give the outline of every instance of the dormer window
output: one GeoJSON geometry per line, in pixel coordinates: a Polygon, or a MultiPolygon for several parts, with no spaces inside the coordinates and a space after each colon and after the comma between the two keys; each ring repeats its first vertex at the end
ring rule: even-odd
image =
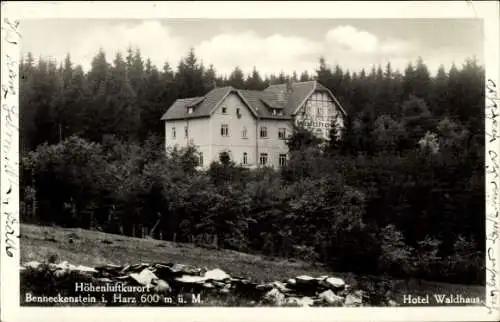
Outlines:
{"type": "Polygon", "coordinates": [[[193,110],[192,106],[191,108],[190,106],[188,109],[188,114],[192,114],[193,110]]]}

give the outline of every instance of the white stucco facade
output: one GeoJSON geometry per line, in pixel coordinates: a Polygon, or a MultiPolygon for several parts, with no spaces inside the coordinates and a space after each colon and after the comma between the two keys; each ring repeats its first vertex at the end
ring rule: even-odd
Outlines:
{"type": "Polygon", "coordinates": [[[202,167],[208,167],[212,161],[219,161],[221,153],[226,152],[232,161],[238,164],[250,167],[269,166],[277,168],[285,164],[288,157],[288,151],[286,140],[292,133],[294,123],[304,126],[323,138],[327,139],[332,124],[336,124],[339,128],[343,127],[343,115],[337,101],[333,99],[331,93],[321,90],[312,92],[306,96],[293,112],[292,117],[284,118],[259,116],[254,108],[250,107],[248,101],[236,91],[231,91],[226,95],[205,115],[198,117],[187,117],[180,119],[165,120],[165,143],[167,149],[177,146],[178,148],[185,147],[189,144],[194,145],[201,154],[202,167]]]}

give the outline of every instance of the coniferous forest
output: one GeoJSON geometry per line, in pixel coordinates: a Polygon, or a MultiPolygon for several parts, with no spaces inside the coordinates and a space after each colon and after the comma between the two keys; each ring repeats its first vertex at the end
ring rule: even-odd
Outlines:
{"type": "Polygon", "coordinates": [[[124,53],[108,58],[103,51],[97,53],[88,72],[72,62],[70,55],[60,62],[24,55],[20,68],[21,222],[99,230],[111,233],[199,244],[215,243],[217,247],[267,255],[302,259],[324,263],[334,271],[416,278],[462,283],[484,284],[485,213],[484,110],[484,68],[472,58],[432,75],[423,60],[409,62],[406,69],[397,72],[388,64],[354,73],[329,64],[328,57],[320,58],[315,74],[299,73],[261,76],[257,67],[248,75],[237,66],[230,75],[222,77],[213,66],[204,66],[192,49],[177,66],[155,66],[136,49],[130,48],[124,53]],[[316,79],[332,91],[342,103],[348,114],[342,138],[322,144],[306,130],[297,128],[289,142],[290,160],[284,169],[247,169],[228,161],[211,164],[208,170],[198,170],[196,148],[165,151],[162,115],[177,98],[202,96],[216,85],[260,90],[271,84],[316,79]]]}

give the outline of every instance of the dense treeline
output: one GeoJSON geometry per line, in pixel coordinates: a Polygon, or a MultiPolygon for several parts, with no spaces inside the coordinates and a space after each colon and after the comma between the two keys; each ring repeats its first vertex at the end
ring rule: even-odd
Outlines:
{"type": "Polygon", "coordinates": [[[446,71],[442,66],[433,77],[421,58],[400,73],[387,65],[354,74],[339,67],[330,68],[322,57],[315,75],[298,74],[261,77],[256,68],[247,78],[238,66],[228,78],[218,76],[213,66],[204,67],[191,50],[174,71],[167,63],[161,71],[136,50],[129,49],[125,57],[118,54],[110,65],[102,51],[97,54],[89,71],[73,65],[69,55],[61,65],[27,55],[21,66],[21,83],[22,201],[21,216],[23,221],[95,229],[127,235],[197,243],[277,256],[294,256],[326,263],[336,270],[425,278],[467,283],[484,283],[484,108],[484,70],[473,58],[446,71]],[[261,89],[272,83],[316,79],[337,94],[347,110],[346,129],[340,133],[331,132],[331,141],[322,144],[306,130],[297,128],[289,142],[290,160],[285,168],[248,170],[226,160],[212,164],[207,171],[197,170],[197,151],[193,148],[164,152],[162,114],[176,98],[202,95],[214,86],[231,85],[241,88],[261,89]]]}

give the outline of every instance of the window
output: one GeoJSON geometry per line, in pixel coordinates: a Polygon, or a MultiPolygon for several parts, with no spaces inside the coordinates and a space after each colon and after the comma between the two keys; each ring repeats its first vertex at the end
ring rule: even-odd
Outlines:
{"type": "Polygon", "coordinates": [[[266,165],[268,161],[268,154],[266,153],[261,153],[260,156],[259,161],[260,165],[266,165]]]}
{"type": "Polygon", "coordinates": [[[176,138],[176,128],[174,127],[172,127],[172,138],[176,138]]]}
{"type": "Polygon", "coordinates": [[[243,162],[241,162],[245,165],[249,164],[248,163],[248,156],[247,152],[244,152],[243,155],[243,162]]]}
{"type": "Polygon", "coordinates": [[[224,106],[222,108],[222,114],[227,114],[227,108],[228,107],[224,106]]]}
{"type": "Polygon", "coordinates": [[[242,138],[247,138],[247,130],[246,126],[243,126],[242,131],[242,138]]]}
{"type": "Polygon", "coordinates": [[[272,109],[272,114],[275,115],[276,115],[276,111],[277,113],[276,109],[272,109]]]}
{"type": "Polygon", "coordinates": [[[241,116],[240,108],[236,108],[236,114],[237,116],[241,116]]]}
{"type": "Polygon", "coordinates": [[[188,109],[188,114],[192,114],[193,110],[192,106],[191,108],[190,106],[188,109]]]}
{"type": "Polygon", "coordinates": [[[282,167],[286,166],[287,159],[287,155],[285,154],[279,154],[279,166],[282,167]]]}
{"type": "Polygon", "coordinates": [[[221,136],[227,137],[229,134],[228,124],[222,124],[221,127],[221,136]]]}
{"type": "Polygon", "coordinates": [[[185,138],[188,138],[188,128],[186,125],[184,129],[185,131],[185,138]]]}
{"type": "Polygon", "coordinates": [[[203,160],[204,162],[203,157],[203,153],[201,152],[199,152],[199,166],[203,166],[203,160]]]}
{"type": "Polygon", "coordinates": [[[279,128],[278,134],[278,138],[282,140],[286,139],[286,128],[279,128]]]}
{"type": "Polygon", "coordinates": [[[263,138],[267,138],[267,127],[261,127],[260,130],[260,137],[263,138]]]}

